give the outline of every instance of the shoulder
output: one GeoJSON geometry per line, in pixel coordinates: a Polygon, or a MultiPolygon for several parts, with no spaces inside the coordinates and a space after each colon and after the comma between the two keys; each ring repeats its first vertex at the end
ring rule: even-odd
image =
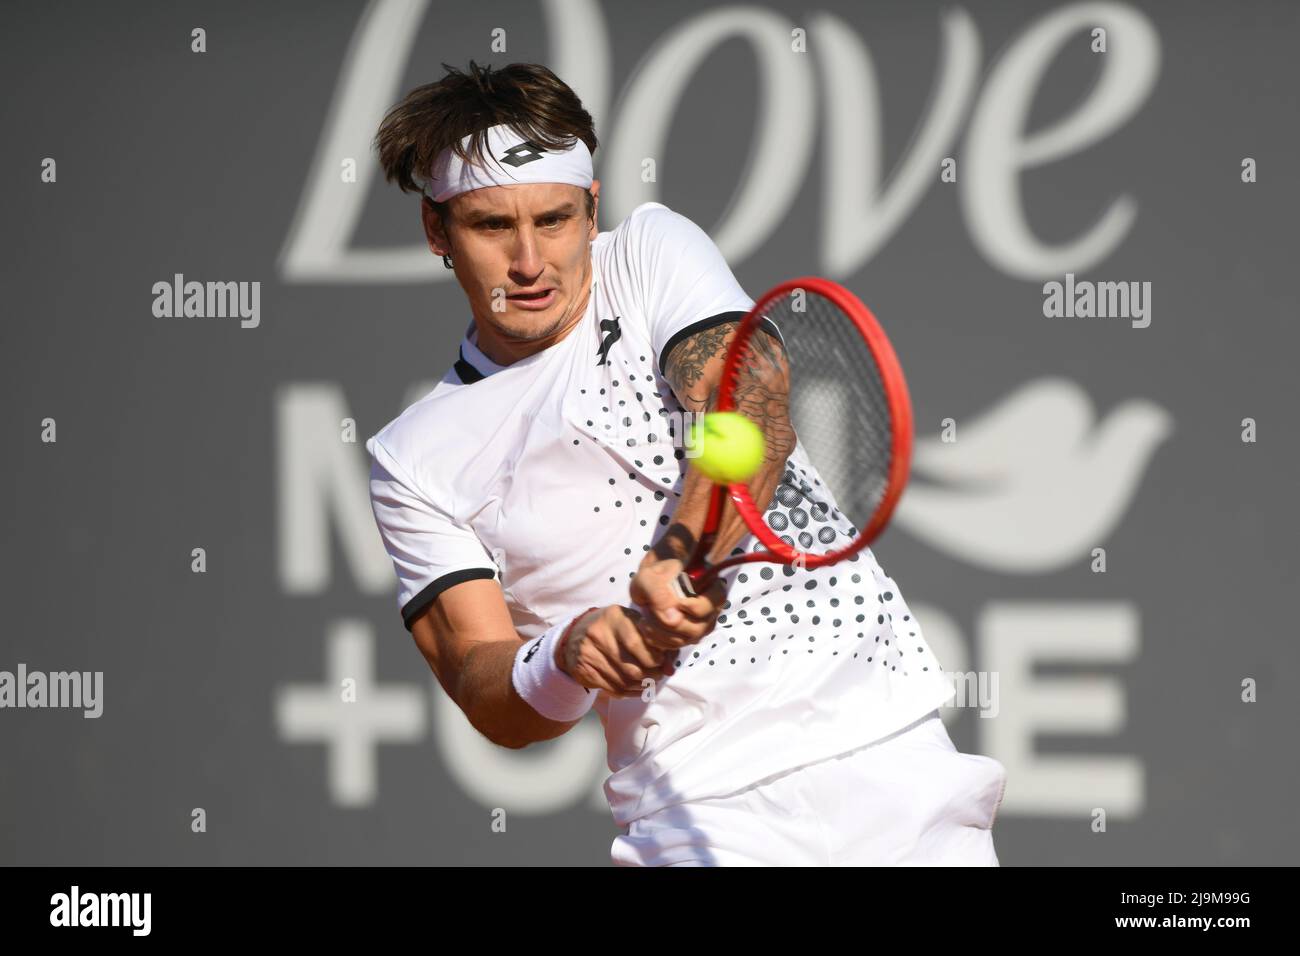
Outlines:
{"type": "Polygon", "coordinates": [[[465,391],[454,371],[449,371],[431,391],[410,405],[380,429],[366,441],[365,447],[377,464],[404,479],[418,471],[418,462],[429,457],[437,457],[446,443],[449,429],[442,427],[445,422],[455,419],[455,410],[450,406],[457,404],[457,394],[465,391]]]}
{"type": "Polygon", "coordinates": [[[622,250],[635,253],[647,248],[655,248],[670,244],[670,248],[680,248],[682,243],[707,235],[693,221],[659,202],[652,201],[641,204],[634,208],[620,224],[608,234],[610,244],[622,250]]]}

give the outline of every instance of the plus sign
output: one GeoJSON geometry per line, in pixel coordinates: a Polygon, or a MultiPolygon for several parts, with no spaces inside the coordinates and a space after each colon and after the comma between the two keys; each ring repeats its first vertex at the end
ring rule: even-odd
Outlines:
{"type": "Polygon", "coordinates": [[[380,740],[410,742],[421,740],[426,724],[425,699],[416,687],[387,685],[385,690],[373,683],[374,637],[367,623],[353,620],[334,623],[327,638],[325,685],[290,684],[277,689],[275,706],[280,737],[291,743],[325,742],[329,745],[328,784],[333,801],[344,806],[364,806],[373,803],[378,792],[376,750],[380,740]],[[341,683],[350,677],[355,683],[355,702],[344,702],[341,683]]]}

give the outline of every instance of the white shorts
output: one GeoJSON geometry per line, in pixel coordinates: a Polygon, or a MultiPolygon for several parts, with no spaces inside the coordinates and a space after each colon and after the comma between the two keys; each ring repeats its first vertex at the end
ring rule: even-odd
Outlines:
{"type": "Polygon", "coordinates": [[[855,750],[770,777],[731,795],[676,804],[632,822],[611,846],[613,863],[624,866],[758,866],[959,865],[998,866],[991,830],[1005,792],[1006,770],[996,759],[956,751],[937,710],[892,735],[855,750]]]}

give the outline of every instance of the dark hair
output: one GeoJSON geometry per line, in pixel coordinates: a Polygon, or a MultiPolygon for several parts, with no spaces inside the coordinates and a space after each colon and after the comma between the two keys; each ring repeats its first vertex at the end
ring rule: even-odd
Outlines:
{"type": "MultiPolygon", "coordinates": [[[[518,62],[496,70],[490,65],[480,66],[471,59],[468,73],[442,63],[448,74],[436,82],[413,89],[386,114],[373,141],[387,182],[395,182],[403,192],[421,192],[429,180],[431,163],[443,149],[450,147],[465,162],[483,163],[487,128],[509,123],[532,142],[544,149],[568,149],[579,138],[594,155],[598,146],[593,121],[576,94],[546,66],[518,62]],[[472,137],[467,150],[460,141],[467,136],[472,137]]],[[[593,215],[594,201],[587,191],[587,216],[593,215]]],[[[441,218],[446,203],[433,203],[441,218]]]]}

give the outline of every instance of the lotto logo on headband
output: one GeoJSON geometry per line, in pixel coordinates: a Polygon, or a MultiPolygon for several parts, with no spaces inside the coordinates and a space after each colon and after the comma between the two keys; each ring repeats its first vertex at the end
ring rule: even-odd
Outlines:
{"type": "Polygon", "coordinates": [[[525,141],[510,148],[500,157],[500,161],[516,167],[542,159],[543,153],[540,147],[530,142],[525,141]]]}

